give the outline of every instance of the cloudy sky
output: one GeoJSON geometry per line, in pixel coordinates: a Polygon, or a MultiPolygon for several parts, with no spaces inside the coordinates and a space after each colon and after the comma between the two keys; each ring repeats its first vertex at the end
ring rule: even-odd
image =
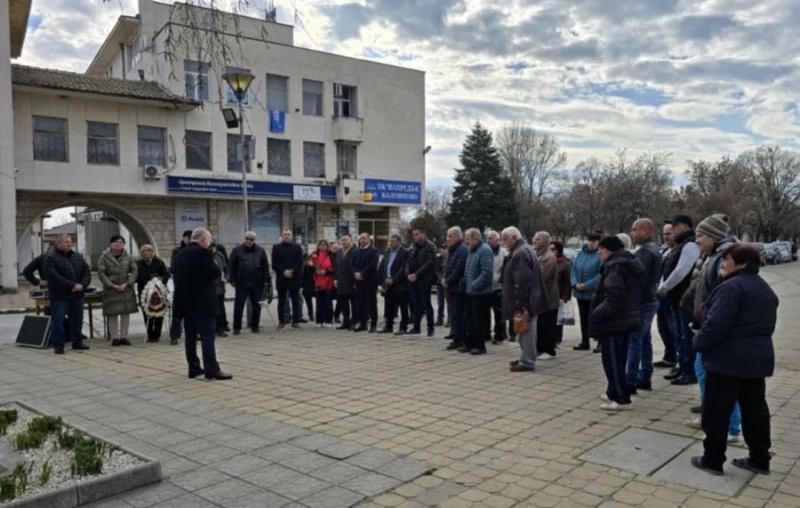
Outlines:
{"type": "MultiPolygon", "coordinates": [[[[605,157],[624,147],[634,154],[650,150],[671,151],[677,172],[682,171],[685,160],[735,154],[764,142],[776,142],[790,149],[800,150],[800,36],[800,3],[796,0],[310,0],[275,0],[279,21],[296,25],[295,37],[297,45],[423,70],[427,73],[427,137],[434,150],[428,155],[428,184],[441,185],[450,180],[460,146],[471,125],[478,119],[493,130],[517,119],[556,136],[568,152],[570,166],[589,156],[605,157]]],[[[78,71],[84,71],[120,13],[137,14],[137,0],[35,0],[22,63],[78,71]]],[[[256,15],[267,0],[249,0],[251,12],[256,15]]],[[[217,4],[226,8],[243,0],[217,0],[217,4]]]]}

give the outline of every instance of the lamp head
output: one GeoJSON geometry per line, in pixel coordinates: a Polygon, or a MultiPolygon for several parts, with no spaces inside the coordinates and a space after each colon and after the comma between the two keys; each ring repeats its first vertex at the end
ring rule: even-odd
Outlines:
{"type": "Polygon", "coordinates": [[[223,75],[223,78],[228,84],[240,102],[244,99],[246,93],[255,77],[254,75],[249,72],[243,71],[236,71],[232,72],[229,72],[223,75]]]}

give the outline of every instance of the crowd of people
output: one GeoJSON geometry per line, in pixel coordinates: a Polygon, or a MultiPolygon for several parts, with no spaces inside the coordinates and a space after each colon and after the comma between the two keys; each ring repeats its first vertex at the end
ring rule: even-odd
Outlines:
{"type": "MultiPolygon", "coordinates": [[[[487,344],[518,340],[520,353],[509,369],[517,373],[535,371],[537,361],[555,358],[576,299],[581,338],[574,351],[592,351],[590,340],[595,338],[608,384],[600,408],[611,413],[632,409],[632,395],[652,390],[654,369],[670,369],[664,377],[674,385],[699,384],[700,406],[691,409],[700,416],[687,424],[705,431],[705,456],[693,458],[692,465],[713,474],[722,474],[727,444],[744,438],[750,450],[749,458],[735,460],[733,464],[757,473],[769,473],[770,419],[764,384],[775,368],[772,335],[776,326],[778,298],[758,274],[761,256],[754,246],[739,242],[731,233],[726,215],[711,215],[694,227],[693,218],[680,214],[666,221],[660,247],[654,222],[644,217],[635,221],[629,234],[605,236],[590,233],[572,262],[564,254],[564,245],[542,230],[528,243],[516,226],[484,234],[478,229],[449,228],[446,245],[437,248],[422,229],[414,229],[412,245],[405,246],[400,235],[392,235],[386,252],[380,253],[367,233],[359,234],[356,245],[348,234],[336,242],[320,241],[310,254],[294,241],[291,230],[285,230],[269,256],[251,231],[229,256],[205,228],[187,232],[173,253],[169,269],[144,245],[137,263],[124,250],[124,239],[115,236],[97,266],[113,345],[127,345],[128,315],[138,311],[134,292],[154,277],[166,281],[172,273],[175,288],[170,336],[174,344],[184,329],[189,378],[230,379],[219,367],[214,348],[215,336],[226,336],[225,282],[235,289],[232,334],[241,334],[246,304],[250,301],[246,326],[254,333],[260,333],[261,301],[273,301],[273,273],[278,302],[276,330],[303,325],[303,301],[316,327],[408,337],[436,338],[435,327],[444,325],[445,308],[449,327],[447,350],[478,356],[486,354],[487,344]],[[651,331],[654,319],[664,345],[664,358],[654,363],[651,331]],[[378,329],[378,293],[383,294],[384,324],[378,329]],[[198,338],[202,345],[202,366],[195,351],[198,338]],[[432,294],[438,295],[438,314],[433,311],[432,294]]],[[[91,274],[83,257],[71,249],[71,240],[65,235],[41,263],[42,278],[49,287],[53,317],[53,344],[57,353],[64,353],[64,334],[71,334],[73,349],[88,349],[80,339],[83,293],[91,274]],[[71,325],[67,331],[62,324],[68,314],[71,325]]],[[[163,322],[156,320],[148,323],[148,340],[158,340],[163,322]]]]}

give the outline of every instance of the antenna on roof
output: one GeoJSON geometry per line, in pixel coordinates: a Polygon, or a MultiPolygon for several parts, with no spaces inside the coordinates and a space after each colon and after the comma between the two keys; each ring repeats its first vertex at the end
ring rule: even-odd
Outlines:
{"type": "Polygon", "coordinates": [[[277,10],[274,3],[274,0],[267,0],[265,8],[265,20],[275,23],[277,19],[277,10]]]}

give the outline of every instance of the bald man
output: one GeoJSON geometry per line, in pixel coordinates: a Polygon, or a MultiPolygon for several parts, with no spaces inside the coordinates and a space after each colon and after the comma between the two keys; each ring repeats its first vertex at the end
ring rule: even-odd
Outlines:
{"type": "Polygon", "coordinates": [[[638,247],[635,255],[644,268],[642,279],[641,301],[640,308],[641,324],[639,330],[631,335],[629,343],[627,377],[630,390],[633,395],[639,389],[651,391],[651,381],[653,370],[653,356],[651,330],[652,322],[658,310],[658,301],[656,291],[661,275],[662,265],[660,251],[655,239],[656,231],[654,223],[650,219],[643,218],[634,222],[631,232],[631,237],[638,247]]]}

